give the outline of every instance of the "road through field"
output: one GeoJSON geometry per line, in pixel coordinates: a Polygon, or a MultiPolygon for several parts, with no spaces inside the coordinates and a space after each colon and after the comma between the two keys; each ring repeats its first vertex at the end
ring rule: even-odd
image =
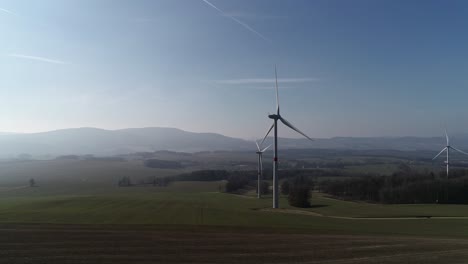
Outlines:
{"type": "Polygon", "coordinates": [[[321,214],[316,212],[308,211],[297,209],[279,209],[265,208],[260,211],[279,213],[293,214],[304,215],[316,216],[332,218],[336,219],[359,220],[404,220],[427,219],[468,219],[468,216],[429,216],[407,217],[357,217],[335,216],[329,216],[321,214]]]}

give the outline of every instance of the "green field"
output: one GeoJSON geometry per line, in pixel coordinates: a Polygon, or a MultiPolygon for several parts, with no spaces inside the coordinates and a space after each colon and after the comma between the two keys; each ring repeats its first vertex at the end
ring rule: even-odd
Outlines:
{"type": "Polygon", "coordinates": [[[69,224],[138,224],[179,225],[236,226],[253,226],[288,229],[304,229],[305,232],[336,233],[428,235],[452,237],[468,237],[468,218],[468,205],[411,204],[407,205],[383,205],[339,200],[330,198],[318,193],[313,193],[312,208],[299,210],[288,205],[285,196],[281,200],[281,207],[287,210],[270,211],[271,197],[267,196],[259,200],[252,194],[245,196],[229,194],[220,192],[225,182],[174,182],[167,187],[140,186],[134,187],[118,187],[116,183],[120,177],[127,175],[136,181],[150,177],[158,177],[177,174],[181,170],[171,170],[149,169],[136,162],[86,161],[38,161],[19,164],[9,163],[0,165],[0,223],[46,223],[69,224]],[[27,187],[26,182],[33,174],[40,187],[27,187]]]}
{"type": "Polygon", "coordinates": [[[264,227],[285,229],[301,229],[305,232],[351,234],[396,234],[420,236],[461,237],[468,237],[468,219],[416,218],[420,216],[468,216],[468,206],[462,205],[379,205],[342,201],[328,198],[315,194],[313,201],[313,208],[300,211],[321,213],[323,217],[298,213],[297,208],[291,208],[283,197],[281,204],[285,208],[297,211],[268,211],[272,198],[266,197],[259,200],[253,197],[219,193],[218,188],[221,182],[196,183],[188,182],[181,182],[169,187],[141,187],[121,188],[115,187],[100,195],[80,194],[78,189],[75,194],[65,195],[41,195],[41,187],[21,189],[21,195],[17,194],[12,197],[3,197],[0,202],[0,223],[46,223],[69,224],[134,224],[179,225],[233,226],[264,227]],[[414,219],[398,219],[398,217],[417,217],[414,219]],[[337,217],[357,217],[351,219],[337,217]],[[367,218],[382,218],[384,219],[366,219],[367,218]],[[194,189],[190,190],[191,185],[194,189]]]}
{"type": "MultiPolygon", "coordinates": [[[[285,257],[268,255],[268,247],[262,247],[254,254],[241,247],[249,238],[267,243],[263,236],[277,234],[275,238],[287,240],[292,244],[281,244],[296,263],[315,263],[308,260],[329,260],[333,262],[335,257],[347,263],[399,263],[410,260],[422,263],[438,263],[443,258],[453,262],[468,257],[468,211],[468,205],[384,205],[336,200],[317,193],[313,193],[312,208],[304,209],[293,208],[287,205],[286,197],[281,198],[281,210],[271,210],[271,195],[258,199],[251,195],[235,195],[218,192],[225,182],[173,182],[167,187],[140,186],[134,187],[117,187],[116,182],[121,176],[129,175],[134,179],[177,174],[181,171],[149,169],[134,162],[70,161],[27,162],[24,166],[2,164],[4,169],[0,174],[0,236],[11,237],[0,241],[0,249],[10,249],[13,237],[25,235],[38,237],[44,229],[51,233],[58,232],[54,243],[67,245],[65,252],[76,250],[76,263],[80,263],[79,254],[90,254],[106,264],[104,255],[125,252],[125,242],[117,248],[108,246],[114,233],[139,245],[136,249],[147,252],[147,257],[157,253],[163,259],[169,256],[161,252],[143,248],[139,243],[148,247],[154,242],[166,246],[171,242],[160,241],[162,235],[179,237],[181,245],[196,234],[207,236],[206,247],[216,248],[217,243],[238,245],[238,250],[230,249],[234,260],[246,262],[239,254],[253,254],[259,262],[289,263],[285,257]],[[72,236],[81,230],[86,230],[85,234],[104,234],[98,248],[102,248],[102,255],[98,249],[90,249],[85,243],[71,244],[64,241],[67,236],[72,236]],[[312,254],[305,249],[305,245],[321,247],[323,251],[312,254]],[[25,184],[32,174],[37,181],[39,187],[29,187],[25,184]],[[312,240],[311,245],[304,241],[296,248],[290,246],[305,238],[312,240]],[[354,249],[343,255],[339,247],[354,249]],[[364,239],[369,242],[356,248],[355,244],[364,239]],[[293,238],[294,234],[303,234],[310,237],[293,238]],[[407,244],[409,249],[403,249],[400,244],[407,244]],[[449,249],[452,245],[457,245],[457,250],[449,249]],[[340,245],[344,241],[349,241],[347,245],[340,245]],[[373,248],[374,244],[383,245],[373,248]],[[133,230],[131,234],[124,230],[133,230]],[[326,247],[331,251],[327,255],[326,247]],[[292,253],[296,250],[303,253],[292,253]],[[147,232],[154,235],[148,237],[147,232]]],[[[4,256],[10,259],[9,263],[24,263],[19,256],[37,253],[23,249],[12,249],[4,256]]],[[[64,252],[45,250],[50,253],[43,258],[48,262],[64,252]]],[[[214,254],[213,259],[198,263],[220,263],[214,254]]],[[[131,263],[139,259],[123,258],[122,263],[131,263]]],[[[195,262],[196,252],[184,261],[195,262]]],[[[171,261],[177,263],[177,254],[173,253],[171,261]]],[[[185,245],[195,252],[196,244],[185,245]]],[[[121,263],[118,261],[109,259],[108,263],[121,263]]],[[[30,247],[39,247],[38,242],[30,247]]]]}

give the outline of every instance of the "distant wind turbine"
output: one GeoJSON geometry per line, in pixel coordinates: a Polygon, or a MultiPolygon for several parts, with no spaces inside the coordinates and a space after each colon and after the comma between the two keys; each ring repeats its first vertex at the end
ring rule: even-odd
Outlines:
{"type": "Polygon", "coordinates": [[[450,165],[449,159],[450,149],[452,149],[466,155],[468,155],[468,153],[467,153],[456,148],[450,145],[449,141],[449,137],[447,133],[447,130],[445,130],[446,142],[446,147],[441,150],[432,160],[434,160],[439,156],[445,151],[446,151],[446,162],[445,160],[446,165],[446,169],[447,179],[449,178],[449,163],[450,165]]]}
{"type": "Polygon", "coordinates": [[[280,111],[278,91],[277,70],[275,65],[276,102],[276,113],[267,116],[274,121],[272,125],[269,129],[262,141],[260,145],[262,145],[273,128],[274,128],[274,148],[273,171],[273,208],[279,208],[279,192],[278,183],[279,185],[278,178],[278,133],[277,124],[279,119],[283,124],[302,135],[311,141],[312,139],[295,127],[289,122],[280,115],[280,111]]]}
{"type": "Polygon", "coordinates": [[[258,162],[258,169],[257,188],[257,198],[260,198],[261,196],[261,183],[263,176],[263,166],[262,162],[263,162],[262,158],[262,154],[272,145],[270,145],[263,149],[262,150],[257,142],[255,142],[257,147],[258,162]]]}

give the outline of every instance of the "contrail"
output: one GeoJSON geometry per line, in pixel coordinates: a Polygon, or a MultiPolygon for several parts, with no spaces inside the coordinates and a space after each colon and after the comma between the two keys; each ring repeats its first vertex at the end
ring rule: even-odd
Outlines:
{"type": "Polygon", "coordinates": [[[37,56],[33,56],[21,54],[8,54],[8,56],[13,57],[25,59],[27,59],[39,61],[51,63],[60,64],[66,64],[66,62],[58,60],[42,57],[37,56]]]}
{"type": "Polygon", "coordinates": [[[258,36],[264,40],[268,42],[272,42],[270,40],[254,29],[247,24],[228,14],[223,11],[207,0],[201,0],[204,2],[208,5],[215,9],[222,14],[222,15],[231,19],[237,23],[241,25],[245,28],[258,36]]]}
{"type": "Polygon", "coordinates": [[[13,15],[18,15],[12,11],[2,8],[0,8],[0,11],[13,15]]]}
{"type": "MultiPolygon", "coordinates": [[[[216,83],[227,84],[264,84],[275,83],[275,79],[273,78],[251,78],[247,79],[237,79],[219,80],[215,80],[216,83]]],[[[283,79],[278,79],[279,82],[284,83],[303,83],[319,81],[319,79],[317,78],[281,78],[283,79]]]]}

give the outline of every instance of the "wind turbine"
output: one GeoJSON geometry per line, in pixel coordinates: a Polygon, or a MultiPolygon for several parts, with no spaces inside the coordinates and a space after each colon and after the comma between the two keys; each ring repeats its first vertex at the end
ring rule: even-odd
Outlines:
{"type": "Polygon", "coordinates": [[[468,153],[467,153],[456,148],[450,145],[449,140],[448,133],[447,135],[447,130],[445,130],[446,142],[446,147],[441,150],[432,160],[434,160],[439,156],[445,151],[446,151],[446,162],[445,160],[446,165],[446,169],[447,179],[449,178],[449,159],[450,149],[452,149],[466,155],[468,155],[468,153]]]}
{"type": "Polygon", "coordinates": [[[283,124],[302,135],[311,141],[312,139],[295,127],[289,122],[280,115],[279,99],[278,94],[278,89],[277,70],[275,65],[275,70],[276,104],[276,114],[271,114],[267,116],[271,119],[273,119],[273,123],[266,134],[262,141],[260,145],[262,145],[273,128],[274,128],[274,148],[273,171],[273,208],[278,208],[279,204],[278,171],[278,122],[279,119],[283,124]]]}
{"type": "Polygon", "coordinates": [[[257,198],[260,198],[261,196],[261,182],[263,173],[262,154],[272,145],[270,145],[263,149],[260,148],[259,144],[255,141],[257,147],[257,151],[256,153],[258,156],[258,169],[257,188],[257,198]]]}

